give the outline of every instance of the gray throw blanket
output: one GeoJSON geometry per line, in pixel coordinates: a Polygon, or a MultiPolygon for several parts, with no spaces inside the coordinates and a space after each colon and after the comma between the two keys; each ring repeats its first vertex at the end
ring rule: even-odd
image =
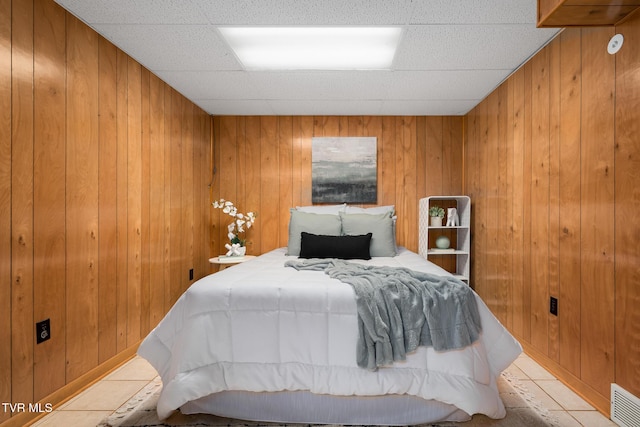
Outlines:
{"type": "Polygon", "coordinates": [[[406,354],[421,346],[431,346],[437,351],[463,348],[475,342],[481,331],[481,321],[473,292],[465,283],[452,277],[445,277],[416,271],[406,268],[381,267],[358,264],[335,259],[312,259],[303,261],[287,261],[284,265],[300,270],[323,271],[331,277],[351,285],[355,292],[359,323],[359,339],[357,345],[357,363],[359,367],[371,370],[406,359],[406,354]]]}

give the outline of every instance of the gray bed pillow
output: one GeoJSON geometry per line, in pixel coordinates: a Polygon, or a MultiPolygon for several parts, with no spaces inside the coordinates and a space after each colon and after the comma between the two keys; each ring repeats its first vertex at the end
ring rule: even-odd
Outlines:
{"type": "Polygon", "coordinates": [[[300,211],[291,207],[290,212],[289,231],[288,246],[286,255],[296,256],[300,256],[301,240],[301,233],[305,232],[313,234],[337,236],[341,235],[341,221],[339,216],[334,214],[319,214],[300,211]]]}
{"type": "Polygon", "coordinates": [[[342,234],[347,235],[362,235],[371,232],[372,234],[370,253],[371,257],[392,257],[397,255],[394,222],[390,212],[381,214],[352,214],[340,213],[340,217],[342,222],[342,234]]]}

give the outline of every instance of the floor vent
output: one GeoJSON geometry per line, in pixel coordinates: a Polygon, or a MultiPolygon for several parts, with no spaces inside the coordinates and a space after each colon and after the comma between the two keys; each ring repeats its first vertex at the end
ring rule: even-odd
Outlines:
{"type": "Polygon", "coordinates": [[[625,427],[635,427],[640,426],[640,399],[613,382],[611,385],[611,419],[620,426],[625,427]]]}

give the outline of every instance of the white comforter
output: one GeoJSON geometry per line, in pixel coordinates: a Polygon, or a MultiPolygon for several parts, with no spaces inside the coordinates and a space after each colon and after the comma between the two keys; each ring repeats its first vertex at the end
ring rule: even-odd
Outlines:
{"type": "MultiPolygon", "coordinates": [[[[159,417],[163,419],[185,403],[213,393],[228,390],[262,391],[305,390],[321,394],[368,396],[390,394],[407,394],[452,404],[470,414],[481,413],[493,418],[505,417],[505,409],[497,391],[496,378],[521,352],[521,346],[494,317],[479,297],[477,298],[483,329],[480,341],[462,350],[439,352],[422,347],[408,356],[406,361],[372,372],[356,366],[357,315],[353,290],[349,285],[330,278],[322,272],[302,271],[284,267],[285,260],[297,258],[285,256],[286,248],[280,248],[254,259],[203,278],[192,285],[180,298],[159,325],[145,339],[137,352],[154,366],[162,378],[163,388],[157,407],[159,417]]],[[[401,248],[398,256],[391,258],[374,258],[369,261],[354,261],[377,265],[399,266],[439,274],[448,273],[414,253],[401,248]]]]}

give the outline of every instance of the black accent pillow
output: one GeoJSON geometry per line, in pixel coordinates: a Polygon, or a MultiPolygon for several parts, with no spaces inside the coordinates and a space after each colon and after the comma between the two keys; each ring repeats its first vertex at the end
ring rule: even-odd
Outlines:
{"type": "Polygon", "coordinates": [[[345,235],[341,236],[317,235],[305,232],[301,232],[301,241],[300,258],[327,258],[350,259],[371,259],[370,248],[372,233],[364,235],[345,235]]]}

